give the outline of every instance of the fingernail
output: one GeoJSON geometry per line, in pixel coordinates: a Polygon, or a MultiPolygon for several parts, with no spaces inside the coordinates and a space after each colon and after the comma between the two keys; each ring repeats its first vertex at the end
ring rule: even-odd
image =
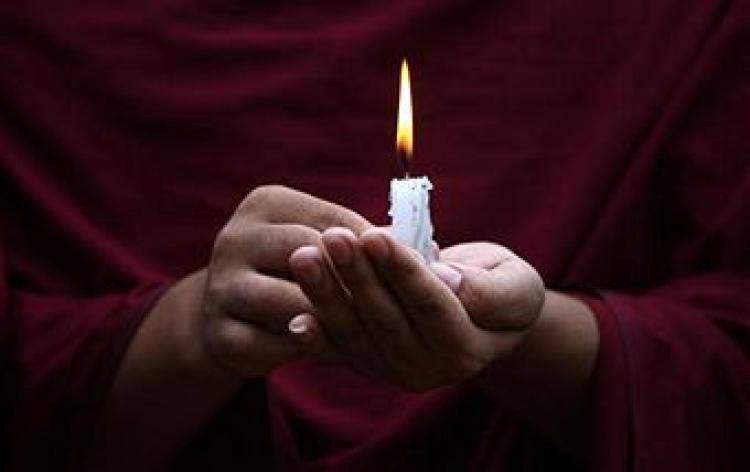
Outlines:
{"type": "Polygon", "coordinates": [[[322,277],[322,270],[320,260],[320,252],[318,248],[312,246],[300,248],[295,255],[297,262],[293,265],[294,274],[298,277],[305,283],[312,286],[318,284],[322,277]]]}
{"type": "Polygon", "coordinates": [[[388,259],[390,255],[390,249],[387,233],[380,229],[371,229],[362,234],[362,239],[364,243],[364,248],[369,256],[377,262],[382,263],[388,259]]]}
{"type": "Polygon", "coordinates": [[[288,326],[290,332],[296,334],[304,334],[308,331],[308,327],[303,315],[299,315],[291,319],[288,326]]]}
{"type": "Polygon", "coordinates": [[[460,286],[462,278],[462,274],[453,267],[447,264],[438,262],[434,262],[429,265],[430,267],[435,274],[447,285],[448,285],[453,292],[457,292],[460,286]]]}
{"type": "Polygon", "coordinates": [[[349,230],[345,228],[330,228],[324,232],[323,239],[325,246],[333,261],[338,265],[347,265],[351,263],[353,259],[353,242],[355,238],[354,234],[349,230]]]}

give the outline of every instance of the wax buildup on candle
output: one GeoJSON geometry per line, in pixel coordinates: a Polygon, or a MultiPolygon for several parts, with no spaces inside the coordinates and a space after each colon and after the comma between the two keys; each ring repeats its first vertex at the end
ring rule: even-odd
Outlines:
{"type": "Polygon", "coordinates": [[[391,233],[397,241],[413,248],[421,254],[427,263],[434,261],[434,253],[432,245],[433,235],[433,228],[430,216],[429,203],[429,192],[433,187],[427,176],[416,178],[392,179],[390,189],[390,205],[389,214],[392,218],[391,233]]]}

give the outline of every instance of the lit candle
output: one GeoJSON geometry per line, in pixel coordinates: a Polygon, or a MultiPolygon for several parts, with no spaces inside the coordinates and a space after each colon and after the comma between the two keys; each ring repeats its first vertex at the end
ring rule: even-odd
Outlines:
{"type": "Polygon", "coordinates": [[[404,58],[401,65],[397,125],[396,148],[397,157],[404,172],[404,179],[392,179],[390,189],[390,200],[391,232],[396,240],[417,250],[428,263],[434,261],[434,253],[432,245],[433,231],[429,208],[429,192],[433,187],[427,176],[412,178],[409,174],[409,166],[413,153],[413,124],[411,91],[408,64],[404,58]]]}

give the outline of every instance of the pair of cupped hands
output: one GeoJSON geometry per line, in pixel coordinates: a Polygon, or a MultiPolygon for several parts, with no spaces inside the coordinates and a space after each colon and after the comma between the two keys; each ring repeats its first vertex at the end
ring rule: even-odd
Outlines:
{"type": "Polygon", "coordinates": [[[201,337],[211,357],[225,369],[243,379],[264,376],[285,362],[304,357],[343,363],[359,371],[410,390],[425,390],[466,380],[478,374],[495,360],[507,358],[535,324],[544,303],[545,288],[540,277],[530,265],[506,248],[487,242],[472,242],[441,249],[438,261],[428,265],[415,251],[393,240],[385,229],[376,227],[349,209],[285,187],[263,186],[251,191],[216,238],[206,280],[199,325],[201,337]]]}

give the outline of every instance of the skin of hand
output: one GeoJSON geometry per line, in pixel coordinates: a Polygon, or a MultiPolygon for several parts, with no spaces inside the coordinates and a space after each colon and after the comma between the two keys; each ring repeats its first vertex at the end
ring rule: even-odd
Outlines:
{"type": "Polygon", "coordinates": [[[303,245],[321,246],[321,232],[332,226],[345,226],[358,233],[372,226],[365,219],[345,208],[281,186],[263,186],[255,189],[245,198],[216,238],[209,265],[177,282],[160,298],[133,337],[113,382],[100,426],[91,447],[88,470],[168,470],[179,449],[229,401],[234,397],[245,380],[263,376],[281,364],[302,354],[286,328],[290,319],[300,312],[313,309],[291,276],[287,261],[293,251],[303,245]]]}
{"type": "Polygon", "coordinates": [[[376,228],[365,231],[359,238],[347,228],[330,228],[322,234],[323,247],[310,245],[299,248],[290,257],[290,267],[315,309],[293,318],[290,328],[304,349],[313,354],[329,352],[331,347],[352,366],[411,390],[425,390],[466,380],[475,376],[496,359],[509,356],[521,342],[536,320],[544,303],[545,290],[541,278],[531,266],[507,249],[488,243],[475,243],[456,246],[442,251],[440,262],[427,266],[416,252],[394,241],[385,230],[376,228]]]}
{"type": "MultiPolygon", "coordinates": [[[[134,335],[115,377],[91,452],[88,470],[166,470],[180,449],[235,395],[244,380],[265,375],[279,365],[300,355],[315,355],[326,359],[347,357],[357,368],[382,373],[416,391],[464,379],[495,357],[519,357],[535,379],[547,379],[550,372],[561,375],[560,382],[553,382],[577,392],[595,359],[596,329],[584,307],[562,298],[548,296],[538,322],[534,310],[501,320],[482,313],[483,300],[494,300],[468,289],[471,270],[464,265],[491,266],[490,262],[476,262],[478,251],[456,252],[452,267],[462,275],[456,292],[448,288],[458,280],[453,271],[442,266],[428,270],[416,254],[377,233],[367,221],[350,210],[281,186],[264,186],[250,193],[217,236],[209,265],[174,284],[156,304],[134,335]],[[307,278],[310,263],[321,269],[319,283],[299,288],[292,280],[307,278]],[[348,265],[336,246],[354,241],[358,265],[348,265]],[[436,368],[436,358],[426,358],[430,351],[442,350],[448,368],[436,368]],[[354,301],[368,298],[384,304],[362,310],[354,301]],[[409,293],[408,314],[395,294],[409,293]],[[414,382],[404,376],[422,367],[425,373],[414,382]],[[407,358],[410,363],[393,370],[392,361],[407,358]],[[424,338],[412,343],[414,336],[431,335],[429,348],[424,338]],[[367,329],[380,331],[376,345],[367,329]],[[352,238],[351,233],[330,227],[347,227],[360,238],[352,238]],[[384,316],[363,318],[361,314],[373,312],[384,316]],[[580,366],[572,375],[563,366],[580,366]],[[325,304],[344,309],[328,312],[325,304]],[[369,293],[371,280],[378,281],[369,293]]],[[[543,401],[550,403],[548,385],[543,401]]]]}
{"type": "Polygon", "coordinates": [[[594,314],[586,304],[572,296],[546,289],[535,269],[505,247],[485,242],[465,243],[440,251],[440,262],[426,266],[420,256],[408,248],[398,244],[379,228],[366,231],[358,239],[348,230],[334,228],[323,232],[323,247],[305,246],[292,253],[290,265],[302,288],[314,305],[314,311],[294,317],[289,327],[305,350],[312,355],[337,351],[351,366],[411,390],[422,390],[468,380],[582,463],[590,450],[592,430],[588,383],[597,357],[599,336],[594,314]]]}
{"type": "Polygon", "coordinates": [[[321,247],[321,231],[333,226],[345,226],[359,232],[371,226],[364,218],[345,208],[281,186],[258,187],[241,203],[229,221],[216,238],[208,270],[203,302],[202,337],[209,353],[222,365],[243,378],[263,376],[279,365],[299,355],[299,344],[290,339],[287,327],[292,317],[301,312],[309,311],[313,308],[289,272],[288,258],[300,246],[321,247]]]}

